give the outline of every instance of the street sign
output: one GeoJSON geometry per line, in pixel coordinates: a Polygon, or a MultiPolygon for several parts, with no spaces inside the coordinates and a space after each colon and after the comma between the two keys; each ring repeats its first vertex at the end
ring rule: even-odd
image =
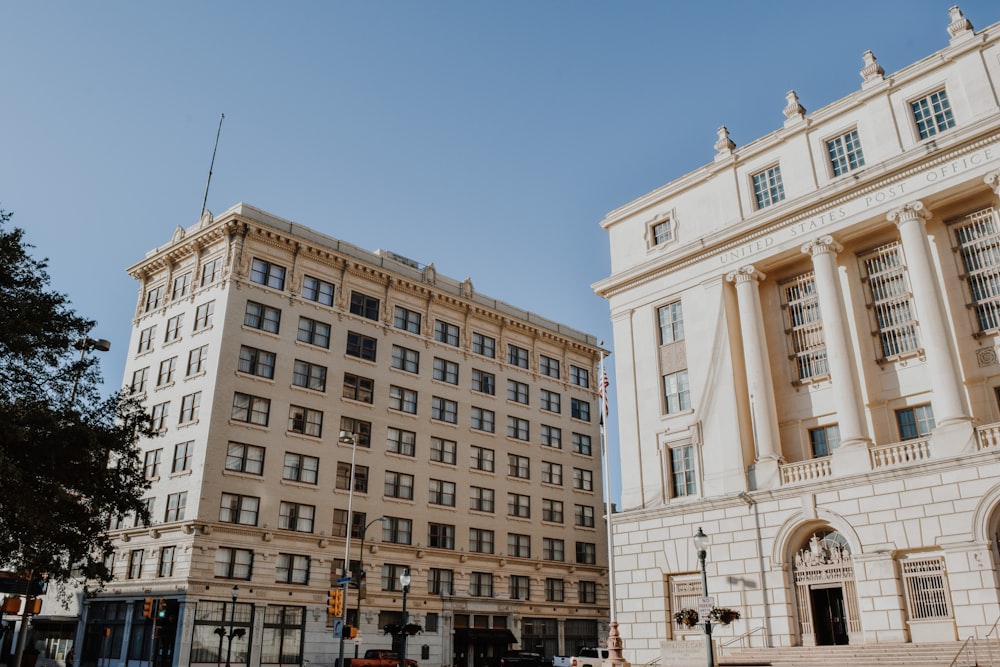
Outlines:
{"type": "Polygon", "coordinates": [[[333,636],[336,638],[342,638],[343,634],[343,621],[339,618],[335,620],[333,628],[333,636]]]}
{"type": "Polygon", "coordinates": [[[354,638],[353,640],[355,644],[359,646],[361,645],[363,641],[363,637],[361,633],[358,633],[354,638]]]}
{"type": "Polygon", "coordinates": [[[345,576],[338,579],[336,583],[338,584],[336,585],[342,585],[350,583],[353,579],[349,576],[345,576]]]}
{"type": "Polygon", "coordinates": [[[707,618],[712,609],[715,605],[715,598],[710,596],[703,596],[698,598],[698,604],[697,609],[700,620],[707,618]]]}

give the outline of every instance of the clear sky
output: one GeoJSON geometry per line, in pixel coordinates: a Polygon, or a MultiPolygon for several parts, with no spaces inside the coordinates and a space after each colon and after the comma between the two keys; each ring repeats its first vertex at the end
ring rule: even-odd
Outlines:
{"type": "MultiPolygon", "coordinates": [[[[506,0],[174,1],[14,2],[0,2],[0,207],[15,213],[14,224],[26,229],[36,257],[49,257],[54,288],[68,295],[79,313],[99,322],[91,335],[112,340],[113,348],[101,357],[107,389],[120,386],[138,287],[124,269],[198,219],[220,113],[226,114],[207,206],[217,214],[242,201],[370,250],[391,249],[459,280],[470,277],[477,291],[592,334],[613,350],[607,305],[589,287],[609,274],[608,242],[598,223],[606,212],[711,161],[717,128],[725,123],[739,146],[782,127],[786,91],[794,89],[809,112],[860,89],[861,53],[870,48],[888,74],[947,46],[948,6],[959,0],[715,1],[506,0]]],[[[977,30],[1000,20],[997,0],[965,0],[959,4],[977,30]]],[[[616,422],[612,403],[612,498],[619,498],[616,422]]]]}

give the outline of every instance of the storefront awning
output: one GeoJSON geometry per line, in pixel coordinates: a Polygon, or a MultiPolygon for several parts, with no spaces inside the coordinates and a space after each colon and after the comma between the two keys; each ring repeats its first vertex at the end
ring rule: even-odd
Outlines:
{"type": "Polygon", "coordinates": [[[517,639],[509,629],[467,628],[460,628],[455,630],[455,640],[456,644],[465,643],[502,643],[507,644],[516,643],[517,639]]]}

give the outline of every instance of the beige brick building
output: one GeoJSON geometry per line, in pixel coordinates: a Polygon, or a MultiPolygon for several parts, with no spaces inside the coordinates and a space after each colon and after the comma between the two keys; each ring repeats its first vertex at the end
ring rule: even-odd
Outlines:
{"type": "Polygon", "coordinates": [[[703,594],[692,536],[700,526],[709,535],[708,592],[720,607],[737,608],[744,618],[716,630],[718,640],[777,646],[953,640],[987,632],[1000,616],[1000,448],[1000,192],[1000,23],[977,32],[956,7],[941,27],[943,50],[888,76],[870,51],[861,60],[859,91],[809,113],[793,91],[774,110],[785,115],[781,128],[740,148],[721,127],[712,162],[608,214],[602,224],[610,238],[612,275],[594,287],[610,304],[614,335],[623,487],[622,511],[612,519],[618,616],[627,656],[635,665],[659,658],[663,639],[696,638],[703,630],[678,626],[671,616],[703,594]]]}
{"type": "MultiPolygon", "coordinates": [[[[162,435],[140,444],[149,480],[150,526],[126,517],[114,525],[116,579],[83,610],[81,663],[107,665],[148,659],[151,651],[173,665],[218,663],[230,656],[232,664],[333,664],[339,648],[327,610],[328,592],[342,576],[349,531],[351,572],[364,571],[367,595],[362,601],[353,585],[347,596],[348,622],[360,629],[357,650],[394,646],[384,627],[402,622],[402,572],[413,577],[407,598],[409,620],[424,630],[408,639],[407,656],[425,665],[481,666],[507,648],[538,648],[549,655],[593,644],[607,632],[608,597],[596,378],[600,349],[592,337],[476,293],[470,280],[458,282],[392,252],[371,253],[241,203],[214,219],[208,214],[128,270],[140,285],[125,385],[144,398],[162,435]],[[157,631],[142,614],[145,597],[169,601],[157,631]]],[[[347,640],[346,656],[355,655],[355,641],[347,640]]]]}

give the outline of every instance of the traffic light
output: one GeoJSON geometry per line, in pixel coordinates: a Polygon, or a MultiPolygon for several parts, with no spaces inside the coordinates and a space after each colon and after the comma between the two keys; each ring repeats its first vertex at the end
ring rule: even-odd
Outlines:
{"type": "Polygon", "coordinates": [[[157,608],[156,615],[158,619],[164,619],[167,615],[167,600],[164,598],[160,598],[157,603],[157,608]]]}
{"type": "Polygon", "coordinates": [[[341,616],[343,611],[343,589],[330,589],[328,595],[328,614],[334,616],[341,616]]]}
{"type": "Polygon", "coordinates": [[[145,597],[143,603],[143,607],[142,616],[145,618],[151,618],[153,615],[153,605],[154,601],[152,597],[145,597]]]}
{"type": "Polygon", "coordinates": [[[354,626],[350,626],[350,638],[356,638],[358,634],[358,628],[354,626]]]}

